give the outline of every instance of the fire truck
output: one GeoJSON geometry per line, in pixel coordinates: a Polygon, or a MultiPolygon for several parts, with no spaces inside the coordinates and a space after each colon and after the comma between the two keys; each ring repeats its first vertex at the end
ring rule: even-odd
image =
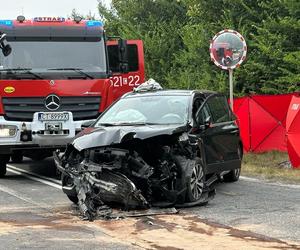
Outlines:
{"type": "Polygon", "coordinates": [[[107,36],[102,21],[84,20],[79,17],[72,19],[60,17],[37,17],[29,20],[22,16],[18,16],[16,20],[0,20],[1,41],[0,70],[0,176],[4,176],[6,172],[6,165],[10,159],[16,162],[21,162],[24,156],[37,160],[50,156],[55,149],[62,149],[84,127],[92,123],[113,101],[142,83],[145,79],[143,45],[141,40],[123,40],[116,37],[112,40],[107,36]]]}

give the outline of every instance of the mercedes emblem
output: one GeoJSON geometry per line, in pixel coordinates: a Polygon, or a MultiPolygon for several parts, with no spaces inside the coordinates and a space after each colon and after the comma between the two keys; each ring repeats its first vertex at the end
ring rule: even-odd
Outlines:
{"type": "Polygon", "coordinates": [[[49,95],[45,98],[45,106],[48,110],[53,111],[57,110],[60,106],[60,98],[57,96],[53,94],[49,95]]]}

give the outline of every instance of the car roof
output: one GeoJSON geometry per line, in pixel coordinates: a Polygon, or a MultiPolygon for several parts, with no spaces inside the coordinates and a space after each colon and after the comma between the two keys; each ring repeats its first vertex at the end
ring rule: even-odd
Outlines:
{"type": "Polygon", "coordinates": [[[206,97],[212,94],[217,94],[217,92],[208,90],[176,90],[170,89],[168,90],[157,90],[145,91],[135,92],[135,91],[125,94],[122,98],[132,97],[149,96],[168,96],[179,95],[191,96],[198,93],[199,94],[201,94],[206,97]]]}

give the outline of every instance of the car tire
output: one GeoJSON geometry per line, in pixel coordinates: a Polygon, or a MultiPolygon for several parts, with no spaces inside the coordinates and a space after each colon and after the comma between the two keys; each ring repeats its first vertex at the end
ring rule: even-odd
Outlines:
{"type": "Polygon", "coordinates": [[[71,202],[75,203],[73,204],[78,204],[78,197],[77,196],[73,196],[67,195],[67,196],[71,202]]]}
{"type": "Polygon", "coordinates": [[[223,176],[223,180],[226,182],[234,182],[238,181],[240,176],[241,168],[237,168],[233,170],[232,170],[228,173],[223,176]]]}
{"type": "Polygon", "coordinates": [[[186,181],[187,186],[186,197],[186,202],[194,202],[200,199],[201,199],[202,194],[205,187],[205,171],[200,159],[196,159],[188,170],[187,177],[187,183],[186,181]]]}
{"type": "Polygon", "coordinates": [[[7,171],[6,168],[6,164],[8,163],[10,156],[8,155],[0,155],[0,178],[5,176],[7,171]]]}
{"type": "Polygon", "coordinates": [[[21,152],[16,152],[18,153],[14,153],[11,155],[11,159],[13,163],[22,163],[23,161],[23,154],[22,156],[21,152]]]}
{"type": "MultiPolygon", "coordinates": [[[[62,174],[61,177],[62,182],[62,186],[72,187],[73,184],[74,186],[72,179],[68,175],[62,174]]],[[[66,194],[70,201],[74,203],[75,204],[77,204],[79,200],[78,201],[78,197],[74,194],[75,195],[67,194],[66,194]]]]}
{"type": "MultiPolygon", "coordinates": [[[[223,180],[226,182],[235,182],[239,180],[240,175],[241,171],[241,167],[237,168],[232,170],[228,173],[223,176],[223,180]]],[[[239,147],[238,152],[239,157],[242,161],[243,154],[242,147],[239,147]]]]}

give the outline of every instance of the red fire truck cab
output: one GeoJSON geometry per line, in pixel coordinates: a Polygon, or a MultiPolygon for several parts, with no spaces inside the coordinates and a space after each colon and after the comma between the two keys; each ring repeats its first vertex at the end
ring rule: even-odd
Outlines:
{"type": "Polygon", "coordinates": [[[24,155],[38,160],[51,155],[53,150],[64,147],[84,125],[92,121],[115,100],[144,81],[144,59],[142,42],[138,40],[130,41],[119,40],[110,42],[105,33],[102,22],[98,21],[75,19],[37,17],[31,20],[27,20],[21,16],[14,20],[0,20],[0,31],[6,34],[6,39],[12,49],[11,55],[7,56],[0,54],[0,177],[6,173],[6,164],[10,158],[15,161],[21,161],[24,155]]]}

